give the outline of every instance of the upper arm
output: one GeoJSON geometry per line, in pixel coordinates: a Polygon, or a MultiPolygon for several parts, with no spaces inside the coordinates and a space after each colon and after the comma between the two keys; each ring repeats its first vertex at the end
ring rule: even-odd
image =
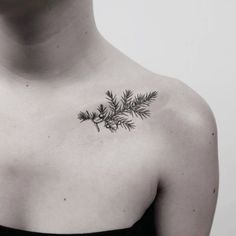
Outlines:
{"type": "Polygon", "coordinates": [[[217,130],[214,117],[208,106],[202,101],[198,101],[183,107],[178,111],[170,113],[167,119],[170,124],[169,133],[169,147],[167,152],[168,160],[163,160],[163,172],[160,178],[159,188],[155,203],[155,214],[157,235],[164,236],[208,236],[210,231],[216,205],[218,188],[218,169],[217,130]]]}

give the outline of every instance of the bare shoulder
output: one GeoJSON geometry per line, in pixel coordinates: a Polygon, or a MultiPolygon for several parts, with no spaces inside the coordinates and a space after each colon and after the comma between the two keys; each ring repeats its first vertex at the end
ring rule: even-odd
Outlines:
{"type": "Polygon", "coordinates": [[[109,79],[102,84],[108,85],[116,90],[122,91],[126,88],[130,88],[137,92],[144,93],[152,91],[158,91],[158,97],[154,103],[150,106],[152,119],[149,120],[152,126],[151,133],[154,137],[159,135],[161,130],[169,139],[185,140],[196,142],[199,136],[202,140],[198,140],[198,145],[203,145],[209,143],[209,139],[214,138],[216,141],[217,133],[216,123],[214,115],[211,109],[205,100],[195,91],[187,85],[177,79],[153,73],[126,57],[122,57],[114,60],[115,62],[112,61],[110,66],[106,66],[105,68],[109,68],[109,76],[111,73],[115,79],[109,79]]]}
{"type": "Polygon", "coordinates": [[[154,87],[159,87],[159,102],[152,107],[153,114],[152,119],[152,136],[156,143],[156,154],[154,159],[157,172],[159,172],[159,191],[156,200],[156,214],[159,221],[155,223],[160,230],[160,235],[209,235],[216,205],[218,189],[218,161],[217,138],[217,129],[214,115],[206,101],[191,88],[178,80],[167,78],[158,78],[154,76],[151,80],[154,87]]]}
{"type": "Polygon", "coordinates": [[[217,132],[215,119],[212,110],[203,97],[200,96],[196,91],[186,84],[177,79],[153,73],[140,66],[135,64],[131,66],[127,66],[119,72],[121,73],[125,72],[119,78],[125,78],[124,81],[119,79],[121,82],[123,88],[123,84],[135,89],[135,91],[154,91],[154,90],[158,92],[158,101],[152,109],[152,112],[158,115],[162,114],[168,116],[169,114],[169,119],[175,119],[173,124],[179,125],[180,122],[186,127],[191,127],[201,126],[203,130],[198,130],[199,132],[205,130],[207,128],[215,133],[217,132]],[[127,67],[129,68],[127,71],[127,67]]]}
{"type": "Polygon", "coordinates": [[[125,78],[122,82],[122,87],[126,86],[135,90],[133,91],[147,92],[156,91],[158,92],[158,96],[156,100],[151,106],[151,117],[150,122],[152,126],[152,135],[159,135],[161,130],[169,139],[177,140],[176,139],[183,142],[188,141],[197,142],[199,146],[202,145],[206,145],[214,139],[214,143],[216,144],[217,136],[217,128],[215,118],[211,108],[202,96],[199,95],[196,91],[186,84],[177,79],[153,73],[136,64],[128,64],[129,66],[123,67],[126,69],[120,70],[122,74],[121,78],[125,78]]]}
{"type": "Polygon", "coordinates": [[[204,98],[186,84],[177,79],[167,77],[159,76],[155,76],[150,78],[150,89],[156,88],[158,92],[158,102],[153,108],[153,112],[155,117],[159,122],[161,118],[166,129],[167,127],[167,131],[174,131],[170,134],[180,134],[176,131],[181,131],[182,134],[187,134],[182,137],[189,139],[191,134],[192,139],[198,137],[196,136],[201,134],[202,138],[208,138],[217,137],[217,127],[215,117],[213,112],[211,108],[204,98]]]}
{"type": "Polygon", "coordinates": [[[177,79],[156,75],[150,77],[149,82],[148,82],[150,90],[154,88],[158,91],[158,98],[156,103],[151,107],[152,111],[151,123],[152,127],[152,138],[159,140],[161,135],[162,142],[166,143],[166,150],[167,155],[164,163],[169,163],[166,160],[170,160],[169,165],[175,165],[177,172],[179,165],[179,169],[183,169],[185,165],[189,165],[189,169],[200,168],[203,166],[207,167],[211,164],[212,172],[217,172],[218,155],[217,154],[217,127],[215,118],[212,110],[206,101],[200,95],[187,85],[177,79]]]}
{"type": "MultiPolygon", "coordinates": [[[[178,159],[178,155],[183,157],[184,156],[176,151],[185,150],[195,152],[199,149],[209,151],[210,149],[215,150],[217,146],[217,130],[215,118],[212,110],[205,100],[194,89],[177,79],[152,73],[141,66],[126,58],[122,60],[118,60],[119,64],[114,67],[108,67],[111,68],[121,68],[112,72],[113,75],[116,75],[114,80],[109,80],[112,87],[118,88],[122,91],[126,88],[132,88],[136,92],[144,93],[154,91],[158,91],[158,98],[150,105],[151,119],[147,122],[149,122],[151,129],[146,129],[147,133],[144,135],[150,135],[154,139],[166,138],[165,142],[172,145],[165,145],[171,150],[175,152],[175,158],[171,158],[173,161],[178,159]]],[[[193,155],[189,155],[189,159],[194,158],[193,155]]]]}

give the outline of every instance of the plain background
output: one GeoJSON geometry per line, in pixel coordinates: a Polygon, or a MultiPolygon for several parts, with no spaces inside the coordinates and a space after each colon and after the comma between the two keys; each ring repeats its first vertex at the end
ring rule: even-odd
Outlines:
{"type": "Polygon", "coordinates": [[[235,187],[236,169],[236,134],[235,124],[236,120],[236,69],[236,0],[230,0],[117,0],[94,0],[94,5],[97,25],[103,36],[115,46],[131,58],[153,72],[180,79],[200,94],[208,103],[214,112],[218,125],[220,177],[220,189],[217,208],[212,229],[211,236],[231,236],[236,235],[236,224],[235,220],[236,208],[236,192],[235,187]]]}

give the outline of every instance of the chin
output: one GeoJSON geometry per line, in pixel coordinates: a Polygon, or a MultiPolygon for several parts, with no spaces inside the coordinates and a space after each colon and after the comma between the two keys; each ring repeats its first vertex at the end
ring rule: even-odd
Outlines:
{"type": "Polygon", "coordinates": [[[43,0],[39,1],[41,0],[0,0],[0,14],[3,15],[16,15],[23,12],[32,10],[32,8],[37,7],[41,3],[42,5],[43,0]]]}

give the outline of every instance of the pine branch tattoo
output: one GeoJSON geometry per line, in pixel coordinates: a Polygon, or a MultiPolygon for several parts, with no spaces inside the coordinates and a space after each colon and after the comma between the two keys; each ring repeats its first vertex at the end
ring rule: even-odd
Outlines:
{"type": "Polygon", "coordinates": [[[157,97],[158,93],[155,91],[144,94],[140,94],[134,95],[131,90],[125,90],[122,95],[120,100],[118,100],[116,95],[115,95],[110,91],[106,91],[106,97],[108,104],[104,106],[103,103],[99,105],[96,112],[91,112],[87,111],[78,113],[78,118],[81,122],[88,121],[92,121],[96,128],[99,133],[100,131],[100,125],[103,124],[105,128],[109,129],[112,133],[113,132],[117,131],[119,127],[124,128],[129,131],[135,129],[135,123],[131,118],[137,117],[143,119],[150,117],[150,111],[148,108],[152,102],[154,102],[157,97]]]}

